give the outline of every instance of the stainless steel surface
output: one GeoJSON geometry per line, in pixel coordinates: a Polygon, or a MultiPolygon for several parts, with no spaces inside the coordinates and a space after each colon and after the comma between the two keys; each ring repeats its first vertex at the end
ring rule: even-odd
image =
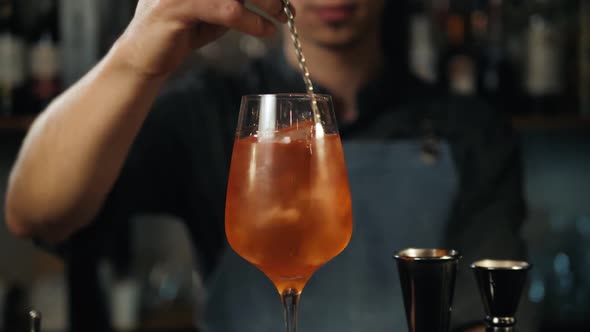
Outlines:
{"type": "Polygon", "coordinates": [[[307,67],[306,61],[305,57],[303,53],[301,44],[299,40],[298,32],[295,25],[294,16],[290,8],[290,0],[283,0],[284,11],[288,19],[288,25],[295,50],[299,65],[303,75],[303,79],[307,89],[307,92],[313,94],[314,90],[309,71],[307,67]]]}
{"type": "Polygon", "coordinates": [[[42,317],[40,312],[38,311],[32,310],[29,312],[30,322],[30,332],[40,332],[41,330],[41,319],[42,317]]]}
{"type": "Polygon", "coordinates": [[[500,260],[495,260],[488,259],[482,260],[476,262],[471,265],[474,267],[483,268],[492,270],[495,269],[501,269],[520,270],[527,269],[530,267],[529,263],[522,261],[500,260]]]}
{"type": "Polygon", "coordinates": [[[398,259],[409,260],[451,260],[459,258],[460,256],[458,252],[454,250],[438,249],[425,249],[409,248],[401,251],[397,253],[394,257],[398,259]]]}
{"type": "Polygon", "coordinates": [[[486,259],[474,263],[470,266],[473,269],[483,303],[486,315],[485,321],[488,331],[511,331],[516,323],[515,316],[526,281],[528,270],[532,267],[529,263],[522,261],[500,260],[494,260],[486,259]]]}
{"type": "Polygon", "coordinates": [[[403,296],[409,332],[445,332],[449,330],[457,265],[461,255],[456,250],[437,249],[424,249],[410,248],[399,251],[394,257],[397,261],[399,275],[403,296]]]}
{"type": "Polygon", "coordinates": [[[313,84],[311,80],[310,73],[307,66],[306,61],[299,38],[298,32],[295,25],[295,21],[294,16],[290,8],[290,0],[283,0],[283,8],[289,22],[287,22],[297,58],[302,74],[303,80],[306,86],[307,92],[312,98],[312,109],[314,117],[314,121],[317,123],[321,123],[320,115],[318,109],[317,102],[314,97],[314,89],[313,84]]]}

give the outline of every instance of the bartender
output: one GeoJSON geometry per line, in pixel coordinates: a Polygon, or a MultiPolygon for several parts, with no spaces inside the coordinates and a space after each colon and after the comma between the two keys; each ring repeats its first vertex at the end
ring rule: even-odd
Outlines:
{"type": "MultiPolygon", "coordinates": [[[[275,331],[280,327],[279,300],[264,276],[229,250],[224,237],[225,190],[240,99],[244,94],[305,92],[288,32],[235,0],[140,0],[132,22],[107,55],[85,76],[55,100],[36,120],[23,144],[10,178],[6,207],[8,228],[18,237],[31,238],[62,255],[67,262],[109,246],[109,236],[136,214],[167,213],[183,219],[189,231],[209,290],[199,327],[214,332],[247,331],[275,331]],[[182,73],[183,78],[170,85],[166,81],[191,52],[221,37],[229,28],[258,37],[269,37],[282,30],[284,43],[265,57],[249,64],[239,76],[231,77],[201,66],[182,73]]],[[[475,99],[444,96],[408,73],[402,60],[398,30],[384,28],[396,20],[396,1],[372,0],[292,0],[303,49],[317,91],[334,96],[352,190],[355,230],[349,247],[338,257],[317,272],[306,288],[299,326],[306,331],[392,331],[406,326],[397,276],[391,253],[406,246],[450,247],[464,254],[456,288],[453,325],[465,330],[477,329],[484,314],[475,285],[466,265],[480,258],[524,259],[525,249],[519,233],[524,217],[521,168],[516,140],[508,123],[490,108],[475,99]]],[[[281,0],[254,0],[250,2],[280,23],[286,23],[281,0]]]]}

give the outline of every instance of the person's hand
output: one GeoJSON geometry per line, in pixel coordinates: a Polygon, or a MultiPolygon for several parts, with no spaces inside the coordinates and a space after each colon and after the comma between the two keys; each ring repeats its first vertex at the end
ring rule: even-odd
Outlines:
{"type": "MultiPolygon", "coordinates": [[[[191,51],[217,39],[229,29],[234,29],[258,37],[270,36],[275,32],[276,28],[270,21],[246,8],[243,0],[139,0],[135,15],[130,25],[115,46],[116,57],[119,62],[141,74],[157,76],[168,74],[176,68],[191,51]]],[[[281,0],[251,0],[252,4],[267,13],[281,22],[286,22],[287,18],[283,11],[281,0]]]]}

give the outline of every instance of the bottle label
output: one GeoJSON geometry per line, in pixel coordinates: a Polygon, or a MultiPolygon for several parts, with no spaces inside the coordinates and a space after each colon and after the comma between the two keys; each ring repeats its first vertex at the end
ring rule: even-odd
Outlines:
{"type": "Polygon", "coordinates": [[[50,38],[43,38],[31,48],[30,57],[30,62],[32,81],[32,91],[34,96],[39,100],[44,101],[48,101],[54,97],[59,93],[59,88],[58,79],[60,67],[59,64],[59,50],[50,38]]]}
{"type": "Polygon", "coordinates": [[[30,62],[31,74],[34,79],[43,80],[51,80],[56,78],[59,74],[59,53],[58,49],[52,41],[43,39],[31,48],[30,55],[30,62]]]}
{"type": "Polygon", "coordinates": [[[464,55],[457,55],[450,60],[448,69],[450,85],[450,91],[454,94],[465,96],[470,96],[476,94],[475,69],[475,65],[473,60],[471,57],[464,55]]]}

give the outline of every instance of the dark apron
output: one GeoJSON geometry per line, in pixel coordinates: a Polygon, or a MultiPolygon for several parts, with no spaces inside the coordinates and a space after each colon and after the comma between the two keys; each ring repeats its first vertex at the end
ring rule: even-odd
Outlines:
{"type": "MultiPolygon", "coordinates": [[[[402,331],[406,329],[406,324],[397,271],[392,255],[397,250],[407,247],[442,247],[444,232],[451,204],[457,189],[457,178],[449,146],[441,142],[439,158],[433,163],[424,158],[420,144],[412,140],[393,143],[363,143],[347,141],[344,145],[344,149],[352,195],[354,222],[354,230],[350,244],[341,254],[316,272],[303,291],[299,308],[298,329],[303,332],[337,331],[341,332],[380,331],[402,331]]],[[[238,256],[230,249],[222,261],[219,268],[210,285],[206,309],[199,325],[207,332],[275,332],[283,330],[283,314],[278,292],[264,274],[238,256]]]]}

